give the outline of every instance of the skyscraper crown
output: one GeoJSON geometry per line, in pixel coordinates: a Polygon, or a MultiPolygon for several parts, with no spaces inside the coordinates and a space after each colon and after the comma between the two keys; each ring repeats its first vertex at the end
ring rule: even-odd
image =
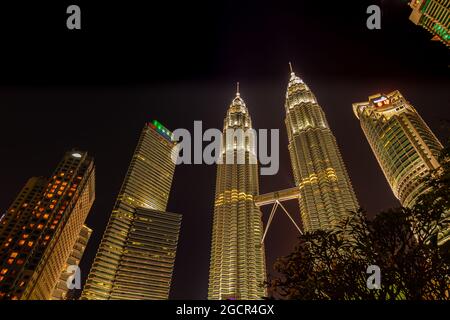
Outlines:
{"type": "Polygon", "coordinates": [[[237,83],[237,89],[235,98],[232,101],[227,112],[227,114],[224,120],[224,129],[231,128],[237,128],[248,129],[252,127],[251,118],[245,103],[243,99],[241,98],[239,90],[239,83],[237,83]]]}
{"type": "Polygon", "coordinates": [[[239,90],[239,83],[238,81],[237,86],[236,97],[233,99],[229,107],[229,113],[244,113],[244,114],[248,112],[246,105],[243,99],[241,98],[239,90]]]}
{"type": "Polygon", "coordinates": [[[290,87],[297,84],[304,84],[303,80],[298,77],[294,72],[291,72],[290,77],[289,84],[288,82],[288,87],[290,87]]]}
{"type": "Polygon", "coordinates": [[[293,68],[291,62],[289,62],[290,72],[290,79],[288,84],[288,88],[289,88],[294,85],[299,84],[304,84],[303,80],[298,77],[293,70],[293,68]]]}

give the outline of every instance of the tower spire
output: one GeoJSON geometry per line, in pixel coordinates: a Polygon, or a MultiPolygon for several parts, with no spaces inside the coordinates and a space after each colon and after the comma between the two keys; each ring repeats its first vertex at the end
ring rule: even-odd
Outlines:
{"type": "Polygon", "coordinates": [[[293,70],[292,64],[293,63],[289,62],[289,66],[291,74],[294,73],[293,70]]]}
{"type": "Polygon", "coordinates": [[[239,87],[239,82],[237,82],[236,95],[239,96],[240,96],[239,87]]]}

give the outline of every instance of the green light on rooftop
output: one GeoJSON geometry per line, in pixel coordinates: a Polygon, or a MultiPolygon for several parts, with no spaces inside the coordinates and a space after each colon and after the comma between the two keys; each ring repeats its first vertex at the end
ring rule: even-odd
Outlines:
{"type": "Polygon", "coordinates": [[[171,131],[170,131],[162,125],[159,121],[155,120],[151,120],[153,121],[151,122],[156,129],[161,133],[163,133],[171,137],[172,135],[171,131]]]}

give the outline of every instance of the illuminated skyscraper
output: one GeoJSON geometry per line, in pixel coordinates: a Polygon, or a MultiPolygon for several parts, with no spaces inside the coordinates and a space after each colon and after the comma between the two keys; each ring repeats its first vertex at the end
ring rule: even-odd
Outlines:
{"type": "Polygon", "coordinates": [[[438,40],[444,43],[448,47],[450,47],[450,0],[411,0],[410,6],[413,10],[410,16],[410,20],[417,25],[420,25],[434,35],[433,40],[438,40]]]}
{"type": "Polygon", "coordinates": [[[165,212],[174,173],[175,165],[171,157],[172,150],[175,144],[172,140],[172,133],[156,121],[145,125],[142,132],[123,183],[82,294],[82,299],[119,299],[140,300],[167,299],[169,293],[181,218],[179,215],[165,212]]]}
{"type": "Polygon", "coordinates": [[[222,146],[222,151],[220,157],[222,163],[217,165],[217,172],[212,237],[208,298],[216,300],[229,299],[260,299],[267,294],[262,285],[266,278],[264,247],[261,243],[263,233],[263,229],[260,210],[254,205],[254,197],[259,194],[258,173],[258,166],[256,160],[256,152],[251,135],[253,129],[251,119],[246,106],[238,91],[229,108],[224,123],[222,146]],[[239,140],[238,136],[227,138],[227,134],[239,129],[245,133],[239,140]],[[244,161],[238,164],[238,159],[242,156],[244,161]]]}
{"type": "Polygon", "coordinates": [[[50,179],[36,178],[30,179],[1,220],[0,283],[0,298],[9,299],[50,299],[53,291],[59,280],[82,229],[83,225],[95,198],[95,170],[93,160],[85,152],[71,151],[66,154],[50,179]]]}
{"type": "Polygon", "coordinates": [[[299,190],[300,213],[305,231],[313,231],[319,229],[331,229],[342,219],[359,208],[357,200],[335,138],[329,126],[324,113],[316,98],[307,85],[291,70],[291,74],[287,90],[285,107],[286,111],[286,117],[285,121],[288,133],[289,149],[295,183],[299,190]]]}
{"type": "Polygon", "coordinates": [[[69,289],[67,283],[69,277],[74,275],[73,270],[67,268],[70,266],[78,266],[82,258],[88,242],[92,233],[92,229],[91,229],[85,225],[83,225],[77,240],[67,261],[63,269],[59,280],[52,293],[51,300],[67,300],[68,296],[69,289]]]}
{"type": "Polygon", "coordinates": [[[12,242],[13,243],[17,236],[21,231],[23,226],[26,225],[31,218],[35,204],[41,199],[46,187],[48,183],[48,179],[43,177],[32,177],[27,182],[15,199],[7,211],[2,216],[0,220],[0,244],[2,249],[0,255],[3,262],[5,252],[2,248],[8,248],[12,242]]]}
{"type": "MultiPolygon", "coordinates": [[[[388,94],[377,94],[369,97],[369,101],[353,104],[354,115],[359,119],[363,131],[394,194],[403,206],[408,207],[413,206],[418,196],[427,190],[422,180],[432,170],[439,168],[438,156],[443,147],[437,138],[411,104],[403,97],[399,91],[395,91],[388,94]]],[[[446,230],[446,239],[441,238],[442,241],[447,241],[450,235],[446,230]]]]}

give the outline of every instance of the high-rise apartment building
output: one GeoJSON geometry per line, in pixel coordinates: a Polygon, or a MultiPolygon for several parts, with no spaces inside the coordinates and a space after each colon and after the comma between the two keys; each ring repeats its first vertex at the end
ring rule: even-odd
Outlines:
{"type": "Polygon", "coordinates": [[[171,156],[174,145],[172,133],[158,122],[154,121],[144,126],[109,221],[104,234],[82,294],[82,299],[97,299],[102,300],[113,299],[144,300],[167,299],[170,287],[181,216],[165,212],[172,183],[175,166],[171,156]]]}
{"type": "Polygon", "coordinates": [[[53,300],[65,300],[69,298],[68,295],[69,290],[68,283],[69,277],[74,277],[74,271],[68,267],[73,266],[78,266],[82,258],[88,242],[92,233],[92,229],[91,229],[85,225],[83,225],[77,240],[67,261],[63,269],[59,280],[57,284],[53,290],[51,298],[53,300]]]}
{"type": "Polygon", "coordinates": [[[260,299],[266,295],[266,291],[263,285],[266,275],[264,247],[261,243],[263,232],[263,228],[260,209],[254,205],[254,197],[259,193],[258,170],[255,147],[251,140],[252,122],[246,105],[238,92],[229,107],[224,123],[222,149],[217,169],[210,266],[208,298],[213,300],[232,299],[260,299]],[[229,134],[240,129],[244,134],[240,137],[229,134]],[[245,160],[240,163],[239,158],[245,160]]]}
{"type": "Polygon", "coordinates": [[[34,178],[29,180],[16,199],[0,221],[1,228],[0,275],[0,298],[9,299],[34,299],[43,300],[50,299],[68,259],[76,243],[95,198],[95,171],[93,159],[84,152],[78,151],[71,151],[66,153],[50,179],[34,178]]]}
{"type": "Polygon", "coordinates": [[[410,6],[413,10],[409,18],[414,23],[421,26],[434,35],[432,39],[440,41],[450,48],[450,0],[411,0],[410,6]]]}
{"type": "Polygon", "coordinates": [[[22,227],[27,224],[31,218],[35,204],[41,199],[44,191],[48,183],[48,179],[43,177],[33,177],[28,180],[7,211],[2,216],[0,219],[0,247],[1,245],[0,257],[3,262],[7,248],[17,239],[17,235],[22,231],[22,227]]]}
{"type": "Polygon", "coordinates": [[[305,231],[313,231],[319,229],[331,229],[342,219],[359,209],[357,200],[335,138],[331,130],[324,113],[315,96],[306,84],[291,70],[291,74],[286,94],[286,101],[285,105],[286,115],[285,121],[288,133],[289,149],[295,183],[299,190],[300,213],[305,231]]]}

